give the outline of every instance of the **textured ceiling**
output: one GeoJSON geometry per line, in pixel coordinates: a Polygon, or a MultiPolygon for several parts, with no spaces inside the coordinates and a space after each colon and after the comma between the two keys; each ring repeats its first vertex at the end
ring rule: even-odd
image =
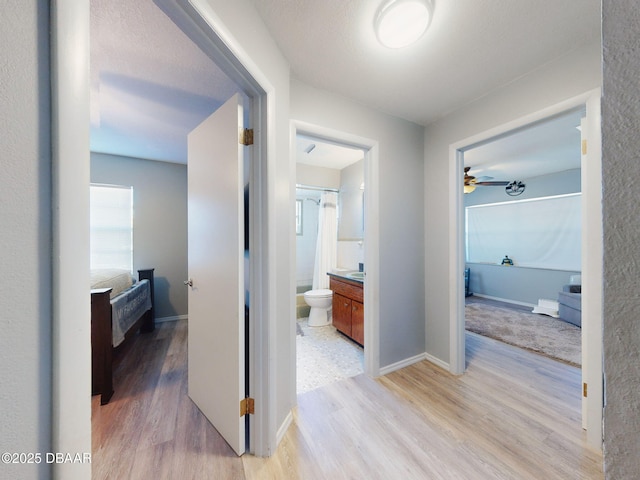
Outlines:
{"type": "Polygon", "coordinates": [[[486,176],[491,177],[485,180],[524,180],[542,175],[581,168],[581,132],[578,128],[585,109],[577,109],[541,122],[464,152],[464,165],[471,167],[470,174],[478,178],[486,176]]]}
{"type": "Polygon", "coordinates": [[[568,54],[586,43],[600,39],[600,0],[436,0],[432,23],[426,34],[415,44],[403,49],[389,49],[379,44],[374,33],[373,24],[377,9],[387,0],[252,0],[291,66],[293,75],[313,86],[341,94],[387,113],[425,125],[531,72],[544,64],[568,54]]]}
{"type": "MultiPolygon", "coordinates": [[[[435,0],[435,12],[430,28],[418,43],[404,49],[392,50],[379,45],[373,31],[373,19],[383,0],[251,0],[291,65],[292,75],[313,86],[343,95],[383,112],[425,125],[535,70],[544,64],[567,55],[584,44],[598,41],[600,34],[600,0],[435,0]]],[[[91,147],[93,151],[175,162],[186,162],[186,134],[239,89],[149,0],[91,0],[91,147]]],[[[475,165],[486,164],[485,160],[475,158],[475,165]]],[[[492,150],[490,158],[499,158],[492,150]]]]}
{"type": "Polygon", "coordinates": [[[91,0],[91,151],[150,159],[186,163],[187,134],[238,90],[235,84],[150,0],[91,0]]]}

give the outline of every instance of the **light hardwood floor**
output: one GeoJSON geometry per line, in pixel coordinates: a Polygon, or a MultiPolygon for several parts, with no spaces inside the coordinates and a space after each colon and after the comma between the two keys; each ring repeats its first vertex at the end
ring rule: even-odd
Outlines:
{"type": "Polygon", "coordinates": [[[473,334],[467,334],[468,370],[459,378],[425,361],[378,379],[357,376],[299,395],[293,421],[274,456],[265,459],[248,455],[238,458],[186,396],[186,321],[160,324],[154,333],[136,337],[117,365],[115,373],[115,393],[110,403],[100,407],[98,397],[92,399],[93,443],[92,469],[94,479],[361,479],[563,479],[603,479],[601,454],[588,449],[580,425],[580,370],[473,334]]]}

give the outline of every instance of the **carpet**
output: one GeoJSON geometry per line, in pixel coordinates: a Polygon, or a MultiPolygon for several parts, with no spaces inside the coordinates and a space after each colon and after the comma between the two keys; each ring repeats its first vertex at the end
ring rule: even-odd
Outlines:
{"type": "Polygon", "coordinates": [[[543,315],[530,313],[478,303],[472,303],[465,307],[466,330],[485,336],[556,359],[577,367],[581,367],[581,328],[558,319],[543,315]]]}

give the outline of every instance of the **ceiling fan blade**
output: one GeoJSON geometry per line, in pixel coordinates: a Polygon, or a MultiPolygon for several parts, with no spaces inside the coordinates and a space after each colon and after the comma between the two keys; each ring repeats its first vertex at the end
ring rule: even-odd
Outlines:
{"type": "Polygon", "coordinates": [[[495,178],[491,176],[480,176],[479,178],[478,176],[476,180],[479,182],[491,181],[495,178]]]}
{"type": "Polygon", "coordinates": [[[482,182],[475,182],[474,184],[477,186],[506,186],[510,184],[512,182],[506,181],[486,181],[482,182]]]}

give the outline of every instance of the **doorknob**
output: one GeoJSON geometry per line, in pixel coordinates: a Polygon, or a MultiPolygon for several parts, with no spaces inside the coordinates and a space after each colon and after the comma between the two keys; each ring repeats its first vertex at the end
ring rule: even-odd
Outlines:
{"type": "Polygon", "coordinates": [[[190,287],[193,287],[193,282],[191,278],[189,278],[189,279],[183,282],[186,285],[190,287]]]}

